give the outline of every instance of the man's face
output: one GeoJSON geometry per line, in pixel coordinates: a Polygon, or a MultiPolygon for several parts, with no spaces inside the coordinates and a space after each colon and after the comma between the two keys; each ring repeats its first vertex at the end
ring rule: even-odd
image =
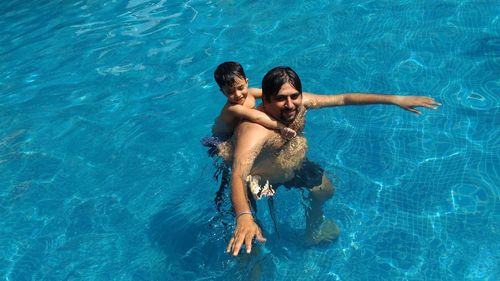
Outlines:
{"type": "Polygon", "coordinates": [[[264,111],[284,124],[288,124],[292,123],[295,119],[298,113],[299,109],[302,104],[302,94],[291,85],[291,84],[287,83],[282,86],[280,90],[276,96],[271,96],[270,101],[264,103],[264,111]]]}
{"type": "Polygon", "coordinates": [[[248,80],[246,79],[241,78],[237,77],[234,82],[235,83],[231,86],[222,86],[221,90],[231,104],[238,104],[242,105],[245,101],[248,94],[248,80]]]}

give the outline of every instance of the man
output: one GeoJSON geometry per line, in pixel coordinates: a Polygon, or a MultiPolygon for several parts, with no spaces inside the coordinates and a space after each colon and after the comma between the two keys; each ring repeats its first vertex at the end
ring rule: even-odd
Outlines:
{"type": "Polygon", "coordinates": [[[286,125],[297,132],[297,136],[290,140],[283,139],[276,131],[264,127],[258,124],[243,120],[236,129],[234,136],[234,148],[232,172],[231,198],[236,217],[236,228],[226,250],[237,256],[243,243],[247,253],[251,253],[252,241],[255,237],[261,243],[266,241],[259,226],[254,221],[246,185],[254,178],[263,179],[276,187],[282,185],[289,187],[304,187],[310,189],[310,206],[306,214],[306,243],[315,244],[336,240],[339,232],[337,226],[330,220],[324,220],[322,209],[324,202],[333,196],[334,188],[320,167],[306,159],[307,142],[302,133],[304,125],[304,114],[307,109],[332,106],[381,103],[394,104],[412,112],[420,113],[415,107],[420,106],[434,109],[440,105],[431,98],[418,96],[402,96],[367,94],[318,95],[307,93],[303,93],[300,78],[290,67],[276,67],[268,72],[262,80],[263,103],[258,109],[286,125]]]}

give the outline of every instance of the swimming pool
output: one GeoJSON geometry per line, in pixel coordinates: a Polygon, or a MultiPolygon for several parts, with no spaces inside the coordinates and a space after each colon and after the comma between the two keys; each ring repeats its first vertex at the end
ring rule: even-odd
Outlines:
{"type": "Polygon", "coordinates": [[[500,50],[500,4],[496,1],[154,1],[124,1],[1,1],[0,90],[0,275],[2,280],[245,280],[249,267],[225,254],[225,220],[219,218],[212,200],[218,185],[212,177],[215,168],[198,141],[207,134],[224,101],[211,77],[214,69],[221,61],[236,60],[244,65],[251,85],[258,87],[263,74],[273,66],[290,65],[300,74],[306,92],[335,93],[350,91],[431,95],[444,105],[437,111],[427,110],[419,117],[394,107],[382,106],[332,108],[309,112],[306,133],[309,140],[309,157],[330,172],[337,188],[335,197],[325,207],[326,213],[337,221],[342,231],[339,241],[327,246],[307,248],[300,243],[304,223],[301,192],[281,190],[276,198],[279,235],[274,232],[265,206],[258,212],[268,232],[263,280],[500,280],[499,134],[500,50]]]}

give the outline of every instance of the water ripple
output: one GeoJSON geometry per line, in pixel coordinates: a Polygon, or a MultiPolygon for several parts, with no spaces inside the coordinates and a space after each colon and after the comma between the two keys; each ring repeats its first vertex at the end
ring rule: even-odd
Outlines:
{"type": "MultiPolygon", "coordinates": [[[[307,132],[310,144],[308,156],[336,178],[337,195],[325,205],[325,215],[335,218],[343,231],[337,243],[305,249],[302,244],[304,212],[301,192],[283,190],[277,200],[280,237],[270,230],[265,263],[275,268],[263,270],[269,280],[367,280],[371,277],[387,280],[424,280],[495,279],[496,269],[499,234],[499,132],[498,125],[499,59],[498,4],[494,1],[289,1],[286,6],[270,1],[66,1],[0,1],[0,89],[0,199],[0,276],[8,279],[89,280],[99,279],[148,280],[242,280],[250,267],[237,270],[241,262],[224,254],[225,240],[235,225],[230,215],[220,223],[209,220],[218,216],[211,200],[218,185],[212,181],[211,161],[198,141],[208,131],[224,100],[212,78],[215,65],[233,59],[243,64],[252,86],[259,86],[263,74],[274,65],[289,65],[299,72],[306,91],[329,93],[360,92],[431,95],[444,103],[438,111],[426,110],[418,117],[391,105],[329,108],[309,113],[307,132]]],[[[265,207],[258,213],[266,230],[273,228],[265,207]]]]}

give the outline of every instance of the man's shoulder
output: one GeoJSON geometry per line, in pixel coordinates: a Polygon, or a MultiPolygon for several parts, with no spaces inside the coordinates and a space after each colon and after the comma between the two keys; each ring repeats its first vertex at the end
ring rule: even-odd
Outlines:
{"type": "Polygon", "coordinates": [[[316,95],[310,93],[304,92],[303,91],[303,95],[302,104],[306,109],[310,107],[314,104],[315,98],[316,95]]]}
{"type": "Polygon", "coordinates": [[[243,151],[261,151],[257,148],[262,147],[270,138],[270,130],[258,124],[246,121],[242,121],[236,128],[233,137],[233,142],[237,150],[243,151]]]}
{"type": "Polygon", "coordinates": [[[243,119],[237,127],[235,133],[236,136],[243,136],[246,138],[253,138],[258,139],[267,138],[272,131],[272,130],[265,127],[259,124],[251,122],[243,119]]]}
{"type": "Polygon", "coordinates": [[[247,120],[242,120],[238,126],[238,130],[240,130],[244,132],[249,131],[254,132],[267,132],[272,130],[270,129],[269,129],[257,123],[252,122],[247,120]]]}

